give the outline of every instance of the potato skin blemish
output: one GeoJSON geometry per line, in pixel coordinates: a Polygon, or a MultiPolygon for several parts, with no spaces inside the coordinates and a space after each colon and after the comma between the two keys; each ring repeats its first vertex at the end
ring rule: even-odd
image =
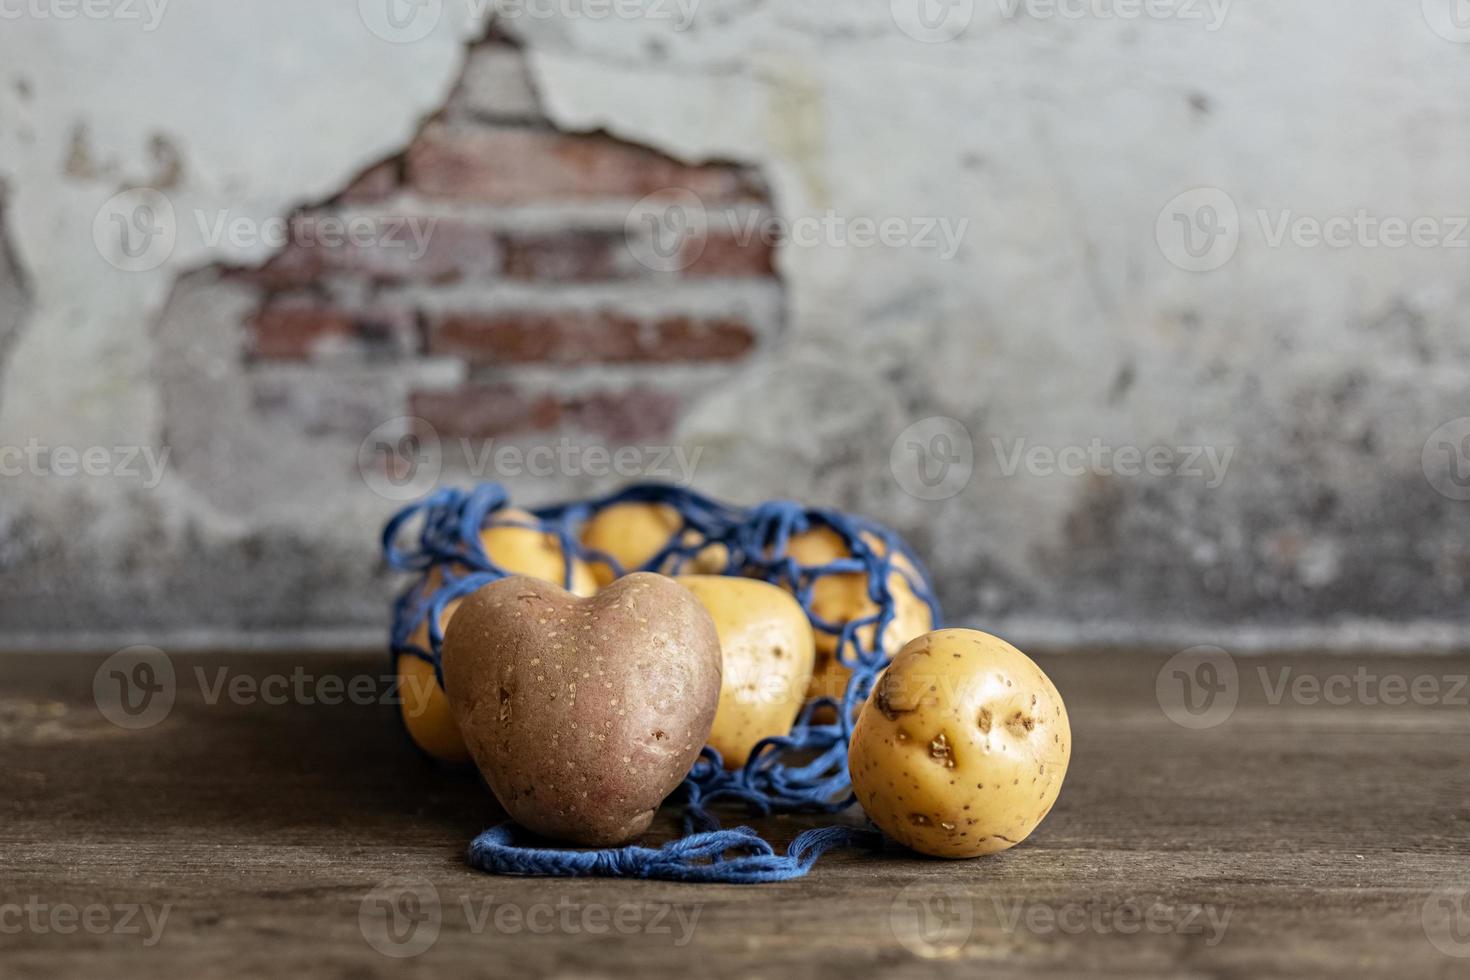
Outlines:
{"type": "Polygon", "coordinates": [[[1070,757],[1071,735],[1065,707],[1054,685],[1033,661],[1005,641],[975,630],[947,628],[921,636],[899,652],[859,714],[848,755],[855,796],[873,822],[897,842],[932,856],[958,858],[981,856],[1003,850],[1022,842],[1049,812],[1060,791],[1070,757]],[[902,698],[902,692],[924,692],[921,698],[902,698]]]}

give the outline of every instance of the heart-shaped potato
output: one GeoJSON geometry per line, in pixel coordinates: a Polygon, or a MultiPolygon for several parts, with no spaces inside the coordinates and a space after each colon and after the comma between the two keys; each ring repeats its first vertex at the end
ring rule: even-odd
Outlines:
{"type": "Polygon", "coordinates": [[[721,654],[714,623],[696,597],[672,580],[652,573],[635,573],[617,580],[591,598],[581,598],[543,581],[517,576],[490,583],[465,599],[450,625],[443,646],[443,675],[451,709],[473,759],[503,807],[520,825],[545,836],[589,846],[621,845],[645,831],[663,800],[681,783],[707,741],[718,704],[721,681],[721,654]]]}
{"type": "Polygon", "coordinates": [[[814,638],[810,622],[793,595],[773,584],[753,579],[715,575],[676,576],[676,581],[691,591],[710,613],[718,634],[723,657],[723,683],[709,744],[719,752],[727,768],[734,769],[744,764],[757,743],[767,737],[788,734],[805,700],[814,665],[814,638]]]}
{"type": "MultiPolygon", "coordinates": [[[[470,762],[470,756],[455,726],[447,702],[430,663],[413,654],[400,654],[397,659],[401,716],[411,739],[426,753],[442,762],[458,765],[470,762]]],[[[525,511],[511,508],[497,512],[479,536],[487,557],[505,571],[562,583],[567,568],[558,537],[525,525],[535,524],[535,516],[525,511]]],[[[591,595],[597,588],[590,566],[574,556],[571,560],[571,589],[579,595],[591,595]]],[[[430,648],[429,625],[426,616],[411,635],[408,643],[426,651],[430,648]]],[[[446,605],[440,619],[441,629],[446,629],[462,600],[453,600],[446,605]]],[[[428,587],[435,590],[443,583],[440,571],[436,567],[428,572],[428,587]]]]}

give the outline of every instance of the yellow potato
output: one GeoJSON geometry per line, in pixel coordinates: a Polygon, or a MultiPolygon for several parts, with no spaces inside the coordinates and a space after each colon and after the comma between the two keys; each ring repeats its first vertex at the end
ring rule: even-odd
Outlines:
{"type": "Polygon", "coordinates": [[[400,708],[405,726],[416,745],[430,756],[445,763],[463,764],[472,760],[451,713],[447,699],[437,680],[433,666],[417,656],[401,653],[396,660],[399,677],[400,708]]]}
{"type": "MultiPolygon", "coordinates": [[[[629,501],[607,506],[587,521],[580,535],[583,547],[604,553],[616,560],[625,572],[638,570],[662,550],[681,529],[684,523],[677,510],[668,504],[629,501]]],[[[724,570],[727,552],[723,545],[713,544],[698,553],[687,567],[691,572],[718,573],[724,570]]],[[[599,586],[607,586],[615,577],[612,567],[600,562],[594,562],[591,568],[599,586]]],[[[695,540],[695,531],[686,532],[685,541],[695,540]]]]}
{"type": "Polygon", "coordinates": [[[744,764],[761,738],[788,734],[803,704],[814,665],[813,629],[799,604],[788,592],[761,580],[713,575],[681,575],[673,579],[695,594],[714,621],[722,650],[723,682],[709,743],[720,752],[727,768],[734,769],[744,764]]]}
{"type": "Polygon", "coordinates": [[[944,629],[921,636],[907,644],[880,678],[861,711],[850,743],[849,770],[857,799],[874,823],[898,842],[928,855],[957,858],[989,854],[1010,848],[1028,836],[1050,810],[1059,793],[1070,757],[1071,737],[1066,709],[1054,685],[1034,662],[1002,639],[970,629],[944,629]]]}
{"type": "MultiPolygon", "coordinates": [[[[879,610],[868,596],[867,577],[863,572],[827,575],[816,580],[812,591],[812,611],[819,618],[831,624],[840,624],[872,615],[879,610]]],[[[918,598],[898,569],[902,569],[918,580],[917,573],[903,555],[894,558],[895,570],[889,573],[889,587],[895,599],[895,615],[884,634],[882,649],[891,656],[911,639],[931,629],[933,625],[931,612],[927,604],[918,598]]],[[[852,671],[836,660],[838,636],[818,630],[816,634],[816,666],[808,697],[826,696],[841,699],[852,671]]],[[[851,555],[841,535],[827,527],[821,526],[793,536],[788,543],[788,555],[804,565],[819,566],[851,555]]],[[[866,649],[872,645],[875,625],[868,625],[855,631],[859,641],[866,649]]],[[[881,553],[883,547],[880,539],[865,533],[864,540],[881,553]]]]}
{"type": "MultiPolygon", "coordinates": [[[[406,728],[414,742],[430,756],[448,763],[468,763],[471,758],[451,715],[448,702],[430,664],[415,655],[401,654],[397,659],[400,693],[400,711],[406,728]]],[[[519,509],[507,509],[494,514],[491,525],[481,531],[481,542],[489,558],[506,571],[563,585],[566,563],[556,536],[528,527],[505,526],[504,522],[533,522],[535,517],[519,509]]],[[[583,560],[572,558],[572,593],[587,597],[598,590],[591,568],[583,560]]],[[[431,648],[427,618],[411,634],[409,643],[427,651],[431,648]]],[[[446,629],[463,599],[449,601],[440,618],[441,631],[446,629]]],[[[437,589],[443,577],[436,567],[429,572],[430,589],[437,589]]]]}

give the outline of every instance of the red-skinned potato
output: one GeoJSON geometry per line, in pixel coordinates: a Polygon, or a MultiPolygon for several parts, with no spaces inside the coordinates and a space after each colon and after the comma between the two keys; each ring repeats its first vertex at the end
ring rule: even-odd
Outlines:
{"type": "MultiPolygon", "coordinates": [[[[400,654],[397,659],[401,714],[406,729],[417,746],[433,758],[454,766],[469,763],[471,757],[456,727],[446,699],[431,664],[414,654],[400,654]]],[[[491,561],[507,571],[562,584],[567,567],[558,538],[534,528],[515,525],[534,523],[534,516],[519,509],[505,509],[494,514],[489,525],[481,531],[481,543],[491,561]]],[[[582,596],[596,592],[596,582],[588,565],[576,557],[572,559],[572,591],[582,596]]],[[[431,647],[427,618],[411,634],[409,643],[427,651],[431,647]]],[[[448,602],[440,618],[441,630],[447,628],[462,600],[448,602]]],[[[429,588],[436,589],[443,580],[437,568],[429,571],[429,588]]]]}
{"type": "Polygon", "coordinates": [[[473,759],[503,807],[520,825],[545,836],[587,846],[621,845],[646,830],[663,800],[680,784],[706,744],[718,704],[721,680],[721,654],[714,623],[696,597],[671,579],[651,573],[633,573],[586,599],[539,580],[514,576],[483,587],[464,600],[445,637],[442,668],[451,711],[473,759]]]}
{"type": "Polygon", "coordinates": [[[849,765],[855,796],[872,821],[891,837],[923,854],[955,858],[990,854],[1019,844],[1042,821],[1056,800],[1070,759],[1071,735],[1066,710],[1054,685],[1033,661],[1005,641],[974,629],[945,629],[923,635],[909,642],[880,677],[859,715],[850,744],[849,765]]]}

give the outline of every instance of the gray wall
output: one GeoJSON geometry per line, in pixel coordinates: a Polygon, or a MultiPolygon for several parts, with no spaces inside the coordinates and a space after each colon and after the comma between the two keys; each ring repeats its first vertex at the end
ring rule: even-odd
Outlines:
{"type": "Polygon", "coordinates": [[[378,643],[391,584],[376,567],[376,529],[396,505],[375,447],[417,427],[439,439],[427,475],[468,484],[481,458],[530,504],[619,484],[564,455],[536,477],[481,457],[486,448],[632,447],[633,468],[672,477],[665,450],[683,451],[698,488],[744,502],[777,495],[854,508],[901,527],[930,562],[950,614],[1030,644],[1463,645],[1470,556],[1470,230],[1470,34],[1448,17],[1453,5],[1285,0],[1151,5],[956,1],[939,21],[916,19],[914,3],[761,5],[705,0],[594,8],[552,4],[508,7],[487,35],[484,5],[446,0],[392,23],[374,6],[259,2],[139,6],[140,20],[25,15],[0,36],[0,646],[378,643]],[[409,216],[439,222],[409,265],[385,247],[276,248],[271,218],[364,218],[375,232],[409,216]],[[697,261],[664,264],[641,233],[645,211],[668,229],[706,227],[697,261]]]}

